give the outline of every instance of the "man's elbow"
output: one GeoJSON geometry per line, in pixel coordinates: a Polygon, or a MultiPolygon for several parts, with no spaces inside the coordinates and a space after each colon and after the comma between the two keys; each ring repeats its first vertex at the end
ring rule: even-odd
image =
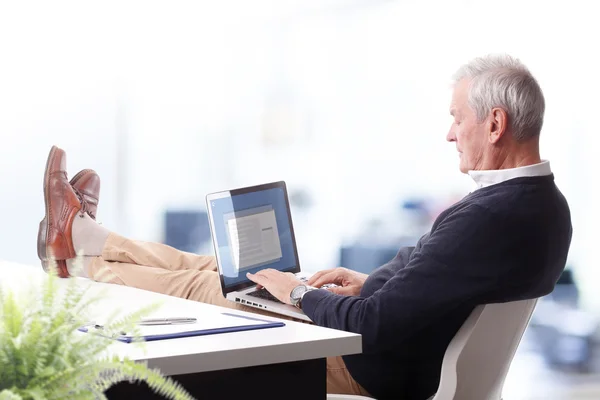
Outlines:
{"type": "Polygon", "coordinates": [[[363,353],[376,353],[387,347],[389,334],[388,332],[390,320],[386,321],[386,319],[378,310],[368,306],[368,304],[364,304],[357,316],[358,321],[357,325],[358,329],[355,333],[361,334],[362,338],[363,353]]]}

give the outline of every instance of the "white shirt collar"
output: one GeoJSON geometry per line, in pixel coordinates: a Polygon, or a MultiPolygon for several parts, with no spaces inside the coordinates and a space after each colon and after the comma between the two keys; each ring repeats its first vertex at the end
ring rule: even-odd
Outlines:
{"type": "Polygon", "coordinates": [[[552,173],[549,161],[543,159],[541,163],[516,168],[495,170],[470,170],[468,173],[475,182],[478,189],[503,182],[512,179],[520,177],[529,177],[550,175],[552,173]]]}

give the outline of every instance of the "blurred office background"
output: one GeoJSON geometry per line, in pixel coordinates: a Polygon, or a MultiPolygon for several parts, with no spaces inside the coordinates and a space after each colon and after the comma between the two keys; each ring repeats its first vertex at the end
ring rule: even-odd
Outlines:
{"type": "Polygon", "coordinates": [[[103,180],[98,220],[116,232],[139,239],[164,242],[185,250],[212,253],[203,197],[209,192],[277,180],[287,181],[302,268],[312,271],[341,265],[366,272],[390,259],[401,245],[414,243],[429,227],[438,213],[474,188],[468,176],[460,175],[455,147],[444,140],[451,121],[448,111],[452,73],[463,63],[485,53],[508,52],[526,63],[540,82],[548,101],[542,140],[543,157],[550,160],[556,181],[570,203],[575,231],[567,271],[556,291],[539,308],[507,381],[507,399],[600,399],[597,323],[600,313],[600,270],[597,266],[596,228],[600,222],[597,154],[600,137],[593,112],[600,106],[600,58],[596,49],[600,34],[595,1],[360,0],[224,0],[218,1],[0,2],[0,238],[1,259],[37,264],[35,241],[39,221],[43,216],[42,178],[47,154],[52,143],[67,150],[70,175],[85,167],[97,170],[103,180]]]}

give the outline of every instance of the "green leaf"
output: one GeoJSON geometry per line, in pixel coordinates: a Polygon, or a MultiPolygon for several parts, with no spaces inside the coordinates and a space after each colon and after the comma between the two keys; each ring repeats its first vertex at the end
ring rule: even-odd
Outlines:
{"type": "Polygon", "coordinates": [[[28,389],[23,391],[23,395],[27,398],[31,399],[32,400],[48,400],[45,394],[42,389],[38,387],[34,387],[36,388],[28,389]]]}
{"type": "Polygon", "coordinates": [[[0,392],[0,400],[23,400],[21,396],[9,390],[6,390],[6,389],[0,392]]]}
{"type": "Polygon", "coordinates": [[[6,332],[13,338],[17,337],[21,329],[23,321],[23,313],[21,309],[12,292],[9,291],[6,296],[3,302],[3,316],[5,328],[6,332]]]}

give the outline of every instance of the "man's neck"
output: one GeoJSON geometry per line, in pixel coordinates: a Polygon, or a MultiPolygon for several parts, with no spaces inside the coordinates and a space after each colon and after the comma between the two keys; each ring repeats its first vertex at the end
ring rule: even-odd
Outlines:
{"type": "Polygon", "coordinates": [[[508,169],[521,167],[531,165],[537,164],[541,162],[541,158],[539,154],[533,155],[525,155],[521,157],[512,157],[504,159],[503,161],[497,169],[508,169]]]}
{"type": "Polygon", "coordinates": [[[533,140],[529,143],[512,143],[493,150],[492,154],[488,158],[488,162],[484,161],[482,170],[491,170],[510,169],[541,163],[541,157],[539,151],[539,143],[537,140],[533,140]]]}

